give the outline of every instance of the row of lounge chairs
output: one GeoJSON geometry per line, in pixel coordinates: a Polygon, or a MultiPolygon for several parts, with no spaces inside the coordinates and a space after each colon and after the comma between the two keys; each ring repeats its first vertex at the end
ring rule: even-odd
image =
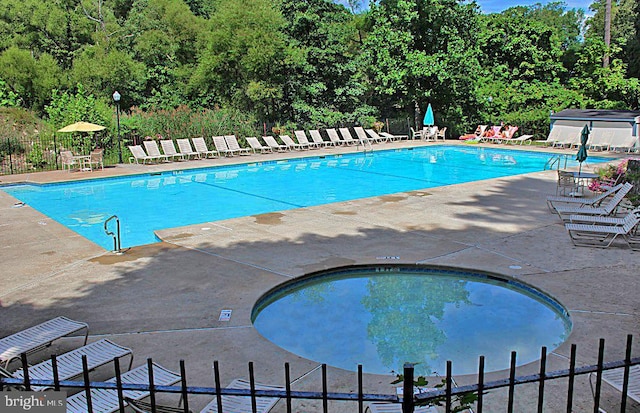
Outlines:
{"type": "Polygon", "coordinates": [[[211,137],[215,149],[209,149],[204,138],[176,139],[177,149],[172,139],[160,140],[160,147],[155,140],[144,141],[144,148],[140,145],[133,145],[128,147],[131,153],[130,162],[141,163],[161,162],[165,161],[195,159],[210,158],[222,156],[249,155],[253,153],[267,153],[324,148],[336,146],[349,146],[358,145],[369,146],[373,144],[390,142],[409,138],[405,135],[395,135],[384,132],[379,133],[371,129],[365,129],[361,127],[355,127],[356,138],[353,137],[349,128],[325,129],[328,140],[325,140],[319,130],[309,130],[311,141],[304,130],[295,131],[296,141],[288,135],[279,135],[279,141],[273,136],[262,136],[263,143],[256,137],[247,137],[246,141],[249,147],[241,147],[235,135],[217,136],[211,137]]]}
{"type": "MultiPolygon", "coordinates": [[[[120,375],[121,383],[149,385],[149,366],[153,368],[153,381],[155,386],[171,386],[182,380],[180,375],[158,364],[149,362],[131,370],[133,363],[132,350],[105,339],[88,344],[88,325],[65,317],[57,317],[9,336],[0,339],[0,377],[14,379],[25,379],[25,373],[21,367],[11,374],[8,369],[9,365],[23,354],[31,354],[44,348],[61,338],[85,330],[85,345],[56,357],[57,381],[69,380],[84,374],[83,357],[87,359],[87,370],[92,370],[118,359],[130,357],[127,371],[120,375]]],[[[92,412],[97,413],[112,413],[120,409],[120,402],[117,390],[92,388],[90,392],[92,412]]],[[[252,412],[252,399],[249,397],[221,395],[223,412],[252,412]]],[[[141,400],[151,395],[149,391],[141,390],[123,390],[124,405],[130,405],[134,411],[149,412],[153,408],[141,400]]],[[[29,380],[54,380],[54,368],[50,359],[28,367],[29,380]]],[[[81,391],[67,398],[67,413],[85,413],[89,411],[86,391],[81,391]]],[[[269,397],[255,397],[257,412],[268,412],[280,399],[269,397]]],[[[235,379],[227,388],[248,390],[252,387],[247,380],[235,379]]],[[[213,413],[218,411],[218,402],[216,397],[202,409],[200,413],[213,413]]],[[[255,390],[272,390],[285,391],[284,387],[254,383],[255,390]]],[[[51,390],[52,386],[31,385],[31,391],[51,390]]],[[[179,409],[160,406],[156,406],[156,411],[184,411],[179,409]]],[[[114,377],[106,381],[115,384],[118,378],[114,377]]],[[[24,390],[23,386],[15,386],[17,390],[24,390]]]]}
{"type": "Polygon", "coordinates": [[[605,248],[609,247],[617,240],[622,240],[629,247],[634,250],[640,250],[640,207],[636,207],[625,214],[619,214],[624,199],[634,186],[629,183],[622,183],[614,186],[599,195],[589,198],[565,196],[547,196],[547,205],[551,211],[557,213],[563,221],[573,243],[577,246],[583,246],[605,248]]]}

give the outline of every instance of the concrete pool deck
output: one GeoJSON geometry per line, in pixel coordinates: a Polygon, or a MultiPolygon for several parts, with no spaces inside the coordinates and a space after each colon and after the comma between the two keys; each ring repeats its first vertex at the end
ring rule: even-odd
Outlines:
{"type": "MultiPolygon", "coordinates": [[[[568,339],[548,356],[547,371],[567,369],[571,343],[578,345],[577,365],[596,364],[599,338],[606,338],[605,361],[623,360],[627,333],[637,335],[640,327],[640,254],[618,244],[606,249],[574,248],[559,218],[547,210],[544,196],[555,193],[556,171],[546,171],[511,177],[423,190],[163,230],[156,233],[164,242],[133,248],[119,256],[106,251],[27,206],[14,207],[16,199],[0,191],[0,259],[4,267],[0,279],[0,338],[59,315],[89,323],[91,340],[106,337],[133,350],[135,367],[149,358],[177,372],[179,359],[185,360],[190,385],[213,386],[211,364],[219,359],[223,386],[238,377],[248,377],[247,362],[253,361],[257,381],[282,385],[285,361],[291,363],[291,378],[302,377],[292,389],[321,391],[319,363],[298,357],[265,340],[250,324],[251,309],[258,298],[271,288],[296,276],[318,270],[352,264],[420,263],[478,269],[516,278],[548,293],[568,309],[574,328],[568,339]],[[217,321],[222,309],[233,310],[230,321],[217,321]]],[[[91,178],[290,157],[357,151],[349,148],[174,163],[162,165],[124,165],[95,172],[54,172],[0,177],[0,184],[23,181],[40,182],[91,178]]],[[[566,410],[566,380],[547,383],[546,412],[566,410]]],[[[356,390],[356,374],[328,367],[329,391],[347,392],[356,390]]],[[[394,393],[393,375],[365,375],[365,393],[394,393]]],[[[516,388],[516,412],[535,411],[537,386],[527,385],[516,388]]],[[[586,377],[577,378],[573,411],[592,411],[592,398],[586,377]]],[[[81,341],[77,338],[66,338],[34,356],[33,360],[70,350],[81,341]]],[[[502,411],[507,392],[496,390],[485,396],[485,412],[502,411]]],[[[602,408],[614,412],[620,396],[618,392],[604,384],[602,408]]],[[[294,412],[321,411],[322,401],[294,401],[294,412]]],[[[330,402],[331,412],[357,411],[354,403],[330,402]]],[[[195,396],[189,400],[192,411],[199,411],[210,397],[195,396]]],[[[415,146],[423,142],[408,141],[374,146],[380,148],[415,146]]],[[[538,367],[535,363],[518,368],[518,375],[537,373],[538,367]]],[[[113,376],[109,367],[93,372],[96,380],[113,376]]],[[[476,377],[455,377],[459,384],[474,383],[476,377]]],[[[504,371],[488,374],[487,380],[508,377],[504,371]]],[[[177,403],[177,397],[162,395],[159,400],[177,403]]],[[[284,402],[279,402],[272,412],[285,412],[284,402]]],[[[632,356],[640,356],[637,337],[632,356]]],[[[541,150],[527,146],[508,149],[541,150]]],[[[640,411],[635,403],[627,411],[640,411]]]]}

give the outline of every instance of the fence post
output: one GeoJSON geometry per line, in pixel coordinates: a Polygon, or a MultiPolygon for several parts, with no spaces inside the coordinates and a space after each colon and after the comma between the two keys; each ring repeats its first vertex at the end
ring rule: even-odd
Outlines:
{"type": "Polygon", "coordinates": [[[13,174],[13,163],[12,156],[11,141],[8,137],[7,140],[7,145],[9,156],[9,162],[10,170],[10,174],[13,174]]]}
{"type": "Polygon", "coordinates": [[[622,392],[621,407],[620,411],[625,413],[626,409],[626,403],[628,391],[629,383],[629,372],[631,360],[631,356],[632,340],[633,336],[628,333],[627,340],[625,359],[625,363],[623,375],[623,385],[622,392]]]}
{"type": "Polygon", "coordinates": [[[414,364],[410,363],[405,363],[404,366],[403,396],[402,409],[402,413],[414,413],[414,398],[413,400],[414,392],[414,364]]]}
{"type": "Polygon", "coordinates": [[[54,148],[54,154],[55,169],[57,170],[59,169],[58,162],[58,151],[56,135],[54,132],[53,136],[54,148]]]}

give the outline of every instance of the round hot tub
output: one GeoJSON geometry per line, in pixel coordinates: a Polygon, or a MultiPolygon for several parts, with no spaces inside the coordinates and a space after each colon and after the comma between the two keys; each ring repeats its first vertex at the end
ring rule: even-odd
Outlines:
{"type": "Polygon", "coordinates": [[[451,360],[454,374],[476,374],[478,366],[478,357],[484,354],[486,372],[509,368],[511,350],[517,352],[517,364],[522,365],[539,359],[542,345],[551,351],[565,341],[571,330],[571,321],[565,308],[557,301],[535,288],[515,280],[488,273],[448,268],[408,265],[392,266],[360,266],[341,268],[310,274],[283,284],[265,294],[255,305],[252,315],[254,326],[265,338],[296,355],[343,369],[355,371],[360,363],[366,373],[384,374],[401,371],[405,362],[416,363],[416,373],[421,375],[444,374],[447,360],[451,360]]]}

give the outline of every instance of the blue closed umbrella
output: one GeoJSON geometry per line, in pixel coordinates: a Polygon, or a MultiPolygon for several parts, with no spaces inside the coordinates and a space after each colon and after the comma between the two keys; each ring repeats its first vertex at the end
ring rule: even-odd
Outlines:
{"type": "Polygon", "coordinates": [[[424,126],[431,126],[435,124],[433,110],[430,103],[429,102],[425,116],[423,122],[424,126]]]}
{"type": "Polygon", "coordinates": [[[579,168],[579,174],[581,171],[582,163],[588,158],[587,151],[587,145],[588,139],[590,134],[588,125],[585,124],[581,133],[581,143],[580,147],[576,156],[576,160],[580,163],[579,168]]]}

